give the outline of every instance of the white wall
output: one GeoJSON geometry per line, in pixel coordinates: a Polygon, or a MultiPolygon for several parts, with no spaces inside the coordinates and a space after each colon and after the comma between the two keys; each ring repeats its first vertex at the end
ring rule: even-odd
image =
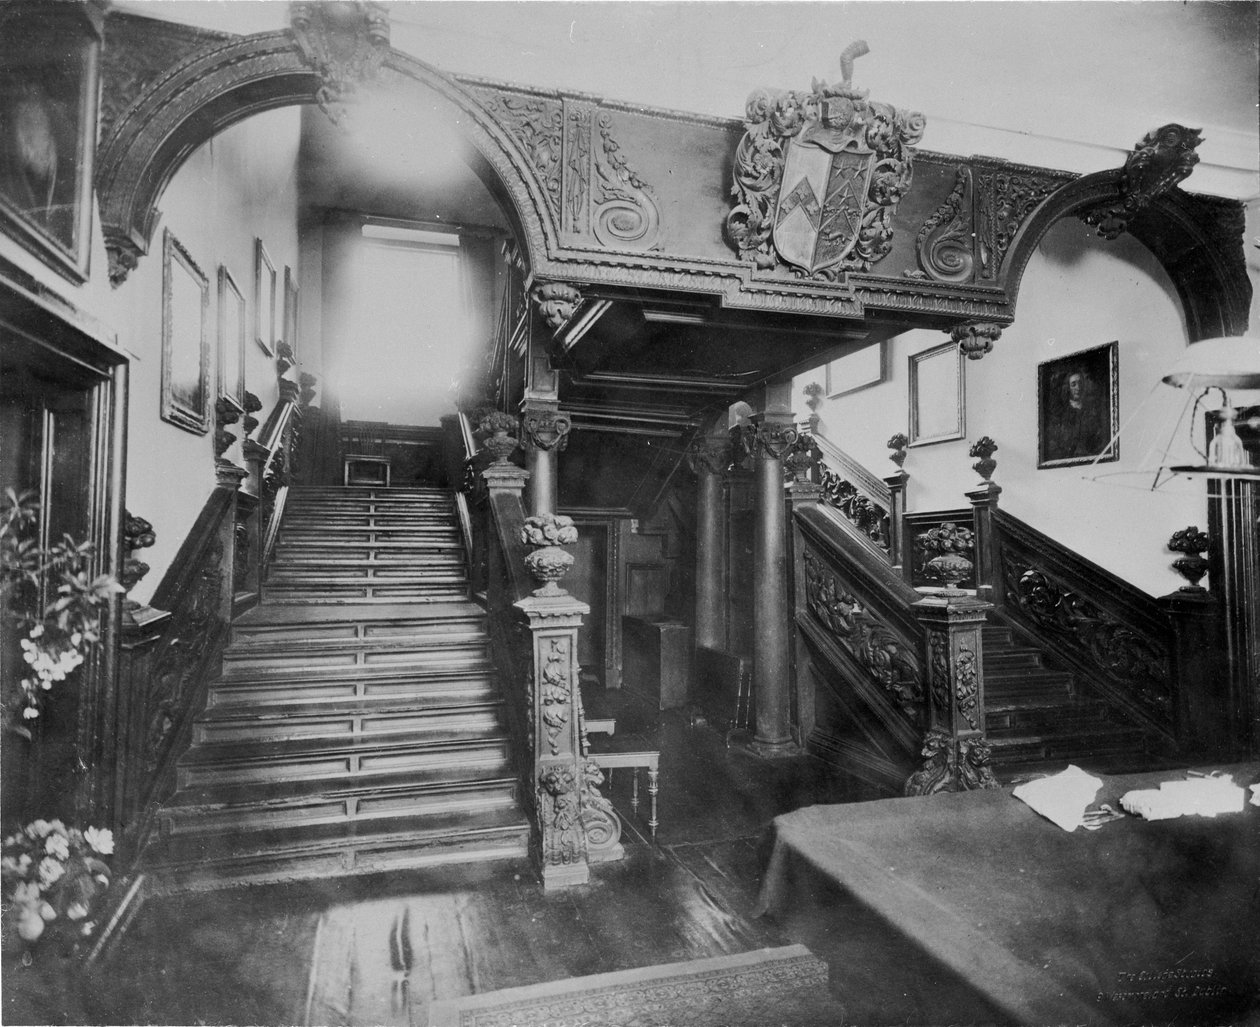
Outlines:
{"type": "MultiPolygon", "coordinates": [[[[217,292],[218,266],[225,263],[245,298],[251,331],[246,348],[246,388],[262,400],[261,421],[278,400],[274,362],[253,343],[254,303],[254,239],[261,236],[278,273],[278,290],[282,293],[285,264],[298,271],[296,163],[299,119],[298,107],[260,114],[228,129],[198,149],[175,176],[158,204],[162,213],[149,254],[112,295],[110,320],[117,326],[123,343],[138,357],[132,366],[127,485],[127,509],[155,525],[156,545],[138,555],[152,566],[149,575],[133,590],[132,597],[144,602],[150,597],[214,487],[213,425],[206,435],[193,434],[160,420],[162,281],[162,234],[169,227],[210,280],[211,402],[219,389],[215,379],[219,323],[217,292]]],[[[224,454],[239,464],[239,444],[224,454]]],[[[240,439],[239,423],[231,429],[240,439]]]]}
{"type": "MultiPolygon", "coordinates": [[[[976,439],[989,434],[998,444],[996,482],[1002,486],[1001,507],[1152,595],[1164,594],[1185,583],[1168,567],[1173,557],[1165,548],[1170,533],[1191,524],[1207,528],[1203,485],[1183,478],[1152,494],[1139,470],[1150,447],[1168,439],[1185,397],[1182,391],[1156,383],[1187,345],[1184,317],[1173,287],[1153,256],[1128,235],[1109,244],[1078,220],[1065,220],[1052,228],[1029,263],[1019,295],[1016,319],[982,361],[963,360],[966,383],[966,439],[910,448],[904,469],[909,473],[908,506],[911,511],[967,507],[964,492],[978,483],[967,450],[976,439]],[[1037,469],[1037,364],[1113,340],[1119,340],[1120,461],[1096,466],[1037,469]]],[[[882,477],[895,471],[885,443],[892,434],[908,430],[908,356],[948,341],[943,333],[914,331],[888,341],[889,379],[883,384],[822,403],[820,431],[882,477]]],[[[812,380],[825,385],[821,369],[798,377],[794,383],[795,409],[807,415],[801,389],[812,380]]],[[[1187,431],[1177,437],[1182,456],[1189,456],[1187,431]]]]}

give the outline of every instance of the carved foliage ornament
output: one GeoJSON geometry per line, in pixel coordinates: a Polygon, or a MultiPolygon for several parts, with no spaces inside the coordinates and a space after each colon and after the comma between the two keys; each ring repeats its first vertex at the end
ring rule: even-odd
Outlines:
{"type": "Polygon", "coordinates": [[[1082,217],[1085,222],[1095,227],[1104,238],[1115,239],[1127,230],[1129,220],[1161,195],[1169,191],[1186,178],[1200,159],[1195,150],[1202,139],[1200,130],[1187,128],[1178,124],[1171,123],[1143,136],[1127,159],[1120,178],[1118,202],[1086,212],[1082,217]]]}
{"type": "Polygon", "coordinates": [[[540,315],[552,331],[558,331],[573,315],[582,302],[582,294],[575,286],[553,282],[536,285],[531,291],[531,295],[540,315]]]}
{"type": "Polygon", "coordinates": [[[578,862],[584,857],[584,836],[580,821],[581,807],[581,793],[576,769],[572,762],[544,765],[539,774],[536,804],[542,830],[542,859],[548,865],[566,865],[578,862]]]}
{"type": "Polygon", "coordinates": [[[547,735],[550,753],[554,756],[561,754],[561,733],[570,721],[572,691],[570,677],[571,667],[569,639],[561,637],[554,637],[548,640],[542,653],[540,670],[541,686],[539,695],[541,716],[547,735]]]}
{"type": "Polygon", "coordinates": [[[997,789],[999,785],[990,767],[991,747],[980,737],[954,739],[948,732],[933,728],[926,733],[922,753],[924,760],[923,767],[911,775],[905,785],[904,793],[908,796],[918,796],[946,792],[987,789],[997,789]]]}
{"type": "Polygon", "coordinates": [[[971,281],[975,271],[975,262],[972,204],[972,174],[970,168],[961,165],[957,171],[956,185],[948,199],[923,225],[916,240],[917,260],[922,270],[917,272],[906,271],[907,278],[927,278],[944,283],[961,283],[971,281]]]}
{"type": "Polygon", "coordinates": [[[530,445],[539,449],[563,451],[567,445],[567,439],[571,429],[571,420],[568,415],[547,407],[533,408],[527,407],[522,418],[522,426],[525,437],[530,445]]]}
{"type": "Polygon", "coordinates": [[[922,669],[913,651],[888,629],[875,621],[857,598],[845,590],[836,577],[825,568],[817,555],[807,549],[805,555],[807,604],[814,617],[823,624],[910,716],[916,716],[924,697],[922,669]]]}
{"type": "Polygon", "coordinates": [[[885,553],[889,551],[889,513],[880,505],[858,491],[856,486],[825,464],[819,464],[823,501],[835,508],[885,553]]]}
{"type": "Polygon", "coordinates": [[[815,79],[810,92],[757,90],[749,98],[746,109],[746,133],[735,152],[732,194],[736,203],[726,218],[726,238],[742,259],[764,269],[776,268],[782,260],[800,276],[838,282],[847,271],[867,271],[890,251],[893,232],[891,222],[899,200],[911,185],[913,145],[921,139],[926,122],[922,114],[867,100],[867,93],[851,87],[853,59],[869,51],[864,41],[852,44],[842,55],[843,82],[834,86],[815,79]]]}
{"type": "Polygon", "coordinates": [[[741,426],[741,441],[748,455],[753,456],[759,453],[771,459],[780,460],[797,443],[799,432],[793,423],[761,419],[759,414],[752,422],[741,426]]]}
{"type": "Polygon", "coordinates": [[[978,360],[991,351],[994,343],[1002,334],[1001,326],[991,323],[980,323],[953,327],[950,331],[950,337],[957,344],[968,359],[978,360]]]}
{"type": "Polygon", "coordinates": [[[372,0],[334,0],[334,2],[293,2],[290,6],[290,23],[298,48],[305,62],[311,66],[322,82],[315,97],[320,107],[335,124],[343,124],[348,104],[354,100],[361,86],[375,78],[390,46],[389,16],[386,4],[372,0]]]}
{"type": "Polygon", "coordinates": [[[978,174],[978,206],[977,229],[981,261],[981,279],[994,281],[997,277],[1003,260],[1020,226],[1044,200],[1074,176],[1065,173],[999,168],[978,174]]]}

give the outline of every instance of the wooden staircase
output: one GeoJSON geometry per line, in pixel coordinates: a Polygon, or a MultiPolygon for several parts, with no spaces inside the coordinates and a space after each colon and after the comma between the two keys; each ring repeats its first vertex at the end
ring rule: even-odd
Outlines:
{"type": "Polygon", "coordinates": [[[995,769],[1002,778],[1033,771],[1062,769],[1064,762],[1082,762],[1090,769],[1117,772],[1149,765],[1146,730],[1120,719],[1109,704],[1083,693],[1072,673],[1047,666],[1041,650],[1023,640],[1011,626],[989,625],[983,628],[986,730],[995,769]]]}
{"type": "Polygon", "coordinates": [[[152,869],[171,888],[204,888],[518,857],[527,852],[529,827],[518,802],[516,770],[504,723],[503,703],[488,655],[486,611],[469,600],[464,550],[450,493],[436,488],[293,488],[260,604],[234,621],[220,677],[210,685],[206,709],[196,720],[191,746],[178,763],[178,791],[159,813],[161,838],[152,869]]]}

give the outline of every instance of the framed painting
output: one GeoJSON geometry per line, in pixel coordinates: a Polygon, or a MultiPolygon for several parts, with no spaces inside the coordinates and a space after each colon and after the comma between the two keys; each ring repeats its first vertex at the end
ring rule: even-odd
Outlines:
{"type": "Polygon", "coordinates": [[[189,253],[168,228],[164,233],[163,252],[161,418],[197,435],[207,433],[209,426],[210,400],[208,319],[209,307],[209,282],[189,253]]]}
{"type": "Polygon", "coordinates": [[[882,342],[874,342],[829,362],[826,368],[826,389],[828,398],[835,398],[873,386],[887,380],[887,371],[885,357],[885,348],[882,342]]]}
{"type": "Polygon", "coordinates": [[[275,355],[275,344],[277,336],[276,307],[277,301],[277,274],[275,266],[272,262],[261,239],[255,238],[255,340],[260,349],[269,357],[275,355]]]}
{"type": "Polygon", "coordinates": [[[66,4],[17,2],[0,4],[0,228],[70,281],[81,283],[88,278],[93,167],[97,129],[99,71],[104,3],[66,4]]]}
{"type": "Polygon", "coordinates": [[[299,292],[295,273],[287,264],[284,269],[283,292],[283,338],[288,344],[295,360],[298,352],[298,314],[299,292]]]}
{"type": "Polygon", "coordinates": [[[910,420],[909,445],[916,446],[965,438],[965,378],[962,352],[956,343],[949,342],[909,357],[909,402],[910,420]]]}
{"type": "Polygon", "coordinates": [[[234,278],[226,266],[220,265],[218,273],[218,370],[219,394],[239,409],[244,411],[245,373],[244,369],[248,322],[245,300],[234,278]]]}
{"type": "Polygon", "coordinates": [[[1038,469],[1114,461],[1118,459],[1118,340],[1038,364],[1037,380],[1038,469]]]}

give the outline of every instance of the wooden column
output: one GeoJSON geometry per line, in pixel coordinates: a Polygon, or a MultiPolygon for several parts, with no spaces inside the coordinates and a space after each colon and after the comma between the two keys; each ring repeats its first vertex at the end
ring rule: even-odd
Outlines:
{"type": "Polygon", "coordinates": [[[688,458],[691,468],[697,476],[697,494],[695,646],[722,649],[726,644],[725,558],[724,554],[726,534],[723,521],[723,498],[724,479],[730,460],[730,446],[729,435],[724,425],[715,424],[710,432],[696,438],[689,449],[688,458]]]}
{"type": "Polygon", "coordinates": [[[754,541],[754,675],[755,731],[752,748],[762,756],[789,755],[798,751],[791,734],[791,636],[789,629],[787,540],[784,494],[784,456],[797,438],[793,416],[786,403],[790,385],[767,387],[762,412],[753,416],[751,439],[755,454],[755,487],[756,515],[754,541]]]}
{"type": "MultiPolygon", "coordinates": [[[[787,504],[791,545],[793,611],[808,609],[807,578],[804,560],[805,543],[793,513],[799,508],[820,503],[823,495],[823,486],[798,475],[789,488],[787,504]]],[[[793,676],[796,698],[794,715],[795,739],[799,745],[805,746],[816,722],[815,710],[814,677],[809,671],[810,662],[809,649],[801,632],[790,626],[794,643],[793,676]]]]}
{"type": "Polygon", "coordinates": [[[984,738],[985,724],[982,629],[992,604],[948,589],[943,594],[928,596],[911,607],[924,628],[929,683],[928,696],[928,724],[923,747],[924,766],[909,777],[904,790],[907,795],[923,795],[943,791],[958,791],[999,787],[989,765],[990,751],[984,738]]]}
{"type": "Polygon", "coordinates": [[[558,496],[556,455],[565,448],[571,425],[567,415],[560,413],[558,401],[553,399],[528,398],[523,406],[522,419],[527,468],[530,473],[529,515],[538,516],[557,512],[558,496]]]}

